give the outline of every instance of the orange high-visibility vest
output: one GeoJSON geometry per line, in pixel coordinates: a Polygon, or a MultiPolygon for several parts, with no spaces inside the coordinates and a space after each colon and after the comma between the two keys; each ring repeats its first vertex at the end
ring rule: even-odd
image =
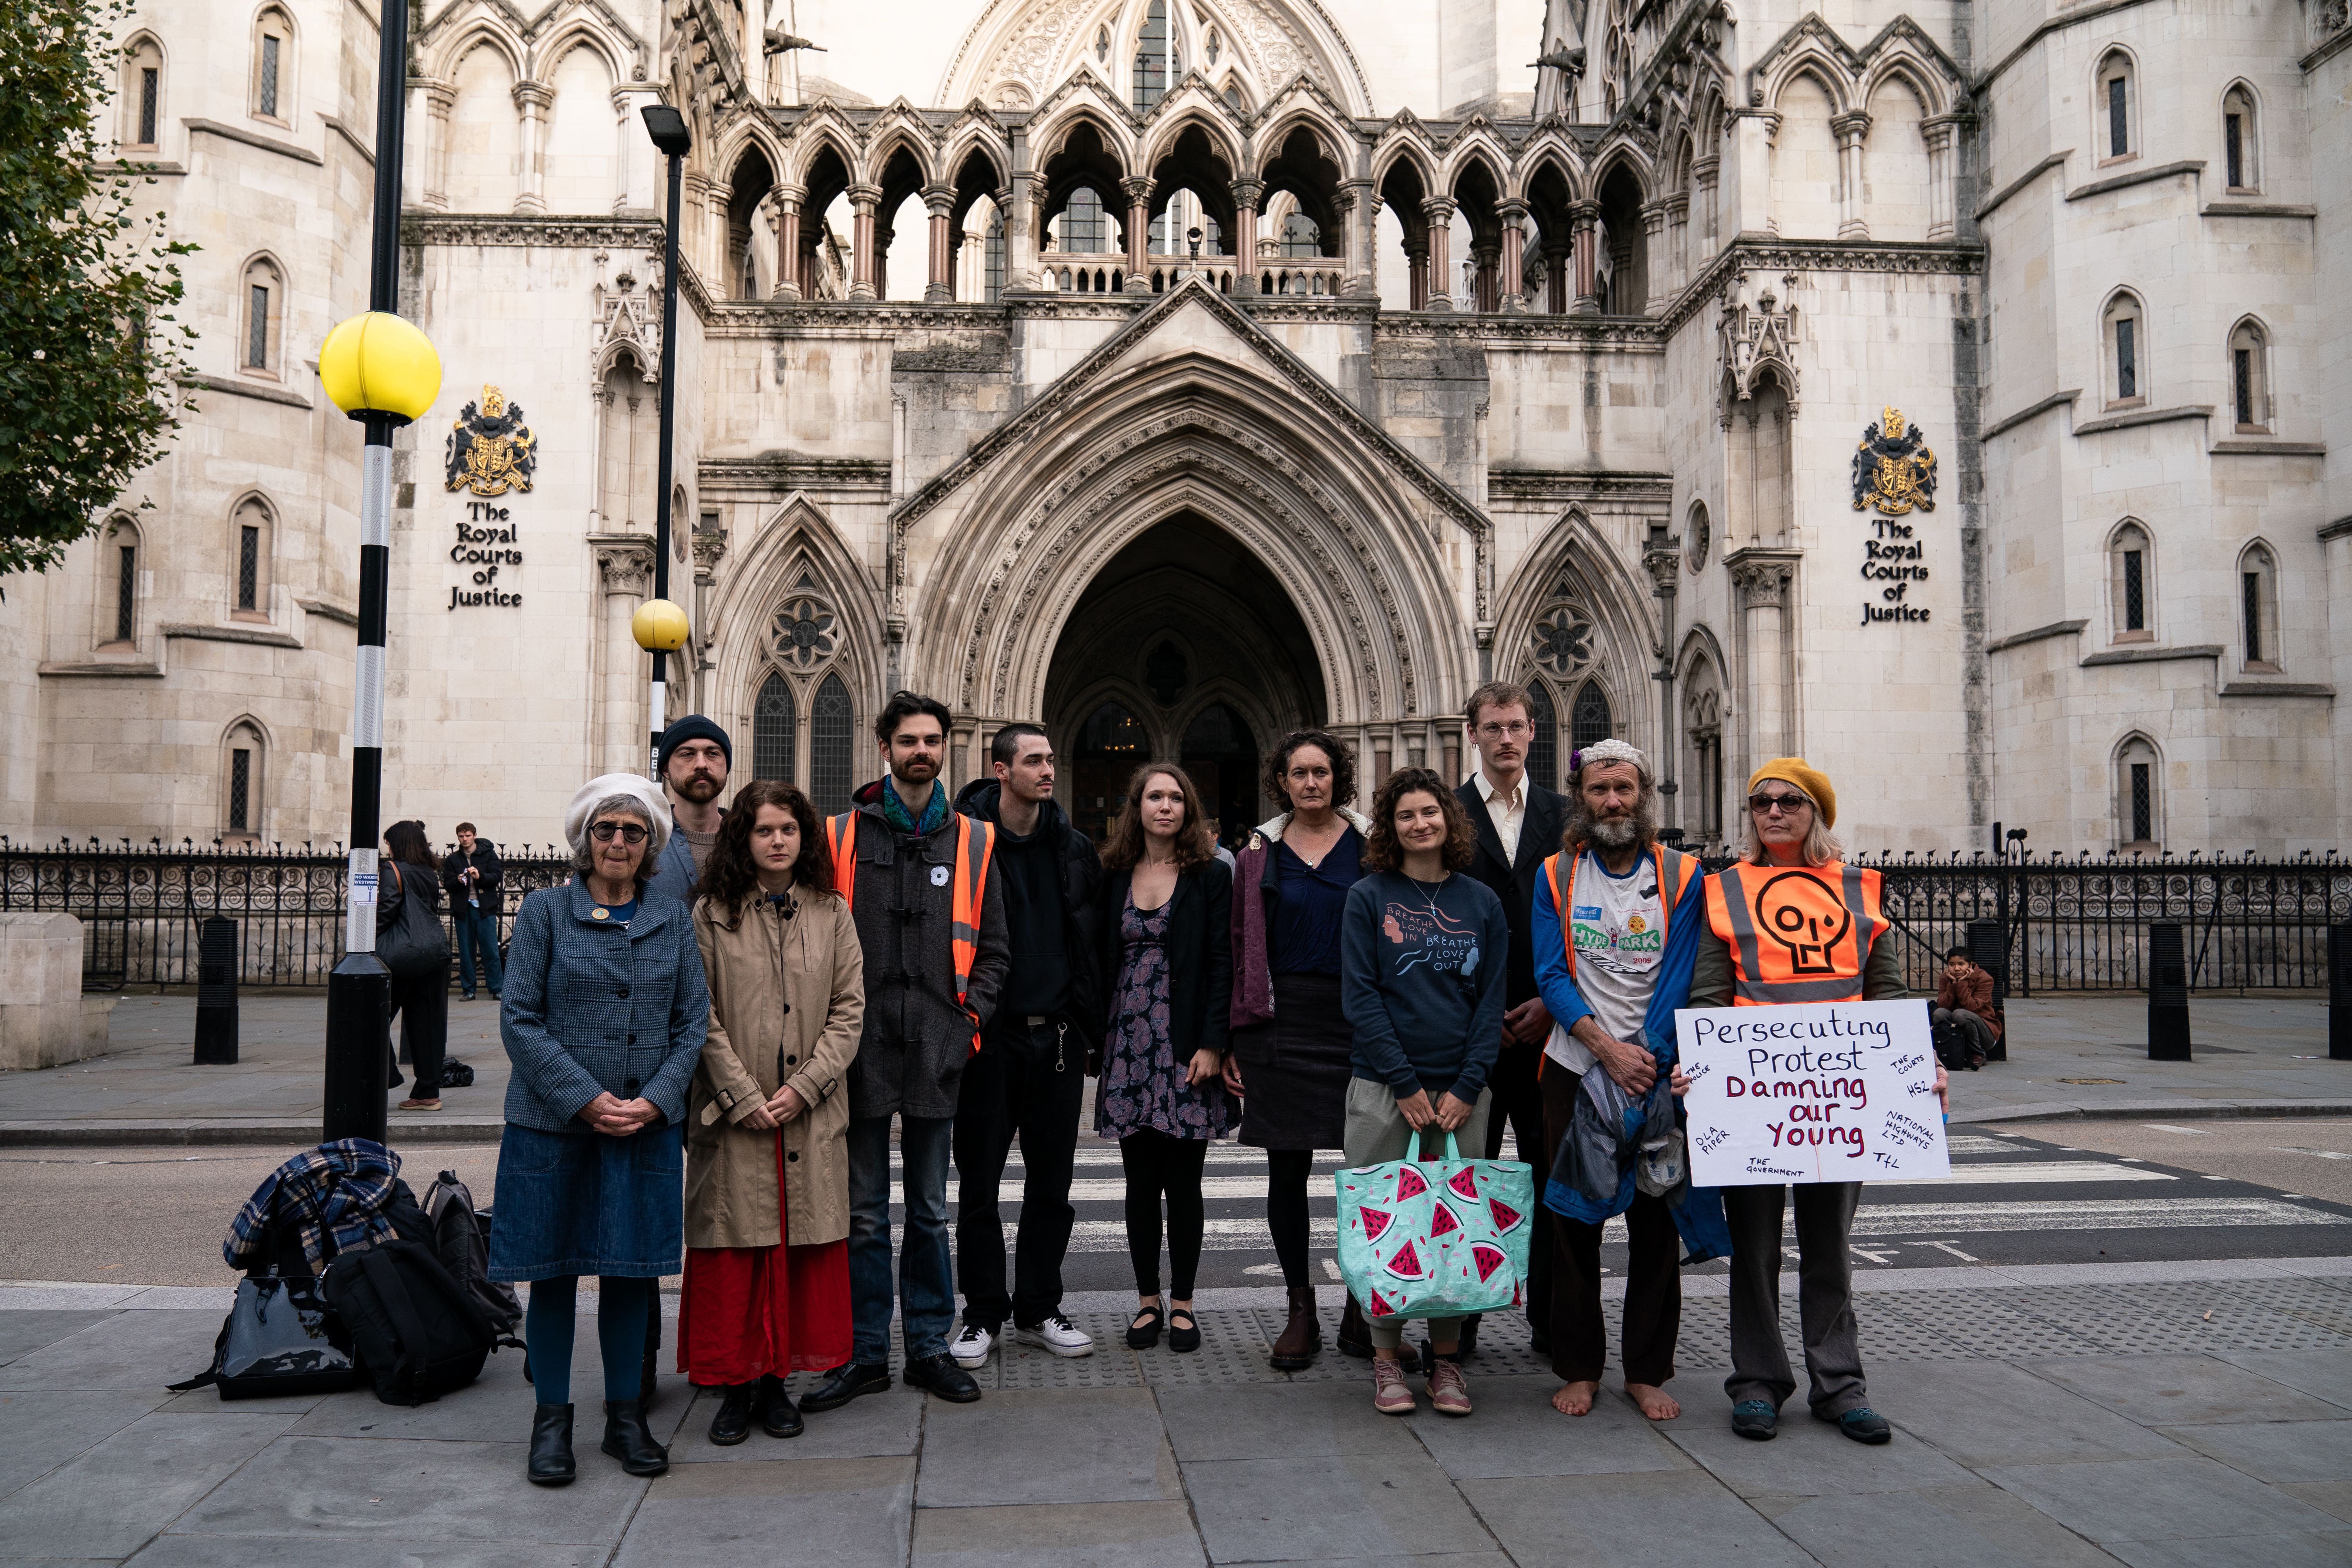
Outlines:
{"type": "MultiPolygon", "coordinates": [[[[972,1054],[982,1049],[982,1024],[967,1001],[993,844],[993,827],[988,823],[957,812],[950,937],[956,1002],[973,1024],[972,1054]]],[[[853,907],[856,868],[855,854],[858,811],[826,818],[826,834],[835,866],[835,881],[845,902],[853,907]]]]}
{"type": "MultiPolygon", "coordinates": [[[[1583,858],[1580,847],[1577,851],[1561,850],[1543,861],[1542,871],[1552,891],[1561,927],[1569,976],[1574,980],[1576,957],[1573,933],[1572,900],[1577,863],[1583,858]],[[1562,861],[1567,863],[1563,886],[1562,861]]],[[[1661,893],[1660,948],[1663,952],[1673,912],[1698,868],[1696,858],[1661,843],[1652,847],[1661,893]]]]}
{"type": "Polygon", "coordinates": [[[1708,879],[1706,889],[1710,927],[1729,947],[1734,968],[1736,1006],[1862,1000],[1865,968],[1875,941],[1885,931],[1879,871],[1833,862],[1821,867],[1765,867],[1743,862],[1708,879]]]}

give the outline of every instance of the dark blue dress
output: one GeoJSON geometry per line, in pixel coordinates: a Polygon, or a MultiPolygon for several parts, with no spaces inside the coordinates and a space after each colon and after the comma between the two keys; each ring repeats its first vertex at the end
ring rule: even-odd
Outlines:
{"type": "Polygon", "coordinates": [[[1166,942],[1173,896],[1152,912],[1139,911],[1130,900],[1121,910],[1121,943],[1125,955],[1113,1000],[1113,1023],[1106,1041],[1097,1096],[1097,1131],[1105,1138],[1120,1138],[1150,1129],[1173,1139],[1205,1141],[1223,1136],[1229,1129],[1232,1101],[1217,1079],[1197,1088],[1189,1082],[1189,1058],[1181,1062],[1171,1040],[1171,971],[1166,942]]]}

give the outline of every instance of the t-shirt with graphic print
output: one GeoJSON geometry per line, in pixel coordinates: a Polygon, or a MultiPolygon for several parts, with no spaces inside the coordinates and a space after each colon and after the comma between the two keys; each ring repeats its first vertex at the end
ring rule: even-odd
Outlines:
{"type": "Polygon", "coordinates": [[[1499,1049],[1509,936],[1507,918],[1499,897],[1483,884],[1461,873],[1427,884],[1391,871],[1368,874],[1349,889],[1341,927],[1341,1005],[1354,1035],[1352,1076],[1386,1084],[1401,1098],[1424,1088],[1433,1096],[1447,1090],[1475,1104],[1499,1049]]]}
{"type": "MultiPolygon", "coordinates": [[[[1601,1027],[1619,1041],[1639,1043],[1664,946],[1665,917],[1655,858],[1645,851],[1625,876],[1615,876],[1588,849],[1576,864],[1570,926],[1575,951],[1575,982],[1601,1027]]],[[[1587,1070],[1593,1061],[1580,1043],[1557,1029],[1546,1053],[1574,1071],[1587,1070]]]]}

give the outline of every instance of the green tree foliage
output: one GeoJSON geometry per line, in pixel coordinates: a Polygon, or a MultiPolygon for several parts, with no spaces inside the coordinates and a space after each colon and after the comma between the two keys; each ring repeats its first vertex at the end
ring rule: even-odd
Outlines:
{"type": "Polygon", "coordinates": [[[67,545],[90,532],[137,472],[160,458],[188,407],[184,352],[195,334],[171,313],[184,293],[175,258],[196,248],[167,238],[159,213],[139,211],[140,186],[155,182],[142,166],[113,159],[108,129],[123,59],[116,31],[130,8],[125,0],[0,0],[0,575],[57,565],[67,545]]]}

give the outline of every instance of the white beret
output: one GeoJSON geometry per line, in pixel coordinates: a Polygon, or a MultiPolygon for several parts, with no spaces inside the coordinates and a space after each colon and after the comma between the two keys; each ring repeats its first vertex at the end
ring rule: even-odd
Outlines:
{"type": "Polygon", "coordinates": [[[564,815],[564,831],[567,843],[576,850],[587,830],[589,816],[600,803],[616,796],[630,796],[643,806],[650,826],[648,860],[663,852],[671,830],[671,811],[661,786],[644,776],[615,772],[589,780],[574,795],[564,815]]]}

